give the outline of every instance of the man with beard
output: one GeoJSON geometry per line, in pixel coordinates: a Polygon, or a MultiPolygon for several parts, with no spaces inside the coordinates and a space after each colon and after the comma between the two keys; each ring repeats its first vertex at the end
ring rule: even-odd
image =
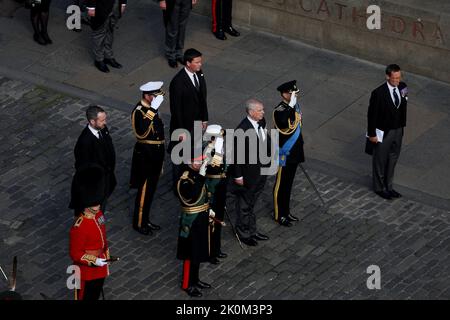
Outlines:
{"type": "Polygon", "coordinates": [[[94,165],[100,166],[103,170],[105,176],[103,185],[104,195],[104,199],[100,202],[102,211],[105,212],[107,199],[113,192],[117,183],[114,171],[115,169],[115,152],[112,140],[106,125],[107,116],[105,110],[98,106],[89,106],[86,111],[88,123],[80,135],[74,148],[75,162],[75,167],[76,171],[72,183],[71,200],[69,208],[74,209],[76,214],[80,212],[84,209],[81,203],[81,199],[77,187],[78,175],[81,170],[94,165]]]}

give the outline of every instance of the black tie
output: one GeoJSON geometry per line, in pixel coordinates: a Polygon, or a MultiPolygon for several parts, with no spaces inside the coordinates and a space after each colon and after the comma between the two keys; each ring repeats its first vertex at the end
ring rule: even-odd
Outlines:
{"type": "Polygon", "coordinates": [[[102,136],[101,130],[98,130],[99,139],[102,140],[103,138],[103,134],[102,136]]]}
{"type": "Polygon", "coordinates": [[[198,91],[199,89],[199,83],[197,77],[197,76],[194,72],[194,81],[195,87],[198,91]]]}
{"type": "Polygon", "coordinates": [[[394,87],[393,92],[395,103],[396,108],[398,108],[400,104],[399,98],[396,91],[396,87],[395,89],[394,87]]]}

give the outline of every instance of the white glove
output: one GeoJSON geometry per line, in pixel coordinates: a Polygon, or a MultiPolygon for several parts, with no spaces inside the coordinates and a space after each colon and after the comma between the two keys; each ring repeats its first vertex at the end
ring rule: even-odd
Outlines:
{"type": "Polygon", "coordinates": [[[209,212],[209,217],[215,218],[213,217],[215,217],[215,213],[211,208],[209,212]]]}
{"type": "Polygon", "coordinates": [[[297,96],[294,92],[293,94],[292,92],[291,97],[289,104],[290,107],[294,108],[297,103],[297,96]]]}
{"type": "Polygon", "coordinates": [[[215,151],[216,153],[223,154],[223,145],[224,141],[223,137],[217,137],[215,140],[215,147],[214,145],[215,151]]]}
{"type": "Polygon", "coordinates": [[[95,265],[101,267],[102,267],[108,264],[106,261],[106,259],[101,258],[97,258],[95,262],[95,265]]]}
{"type": "Polygon", "coordinates": [[[162,102],[163,102],[164,98],[162,95],[159,95],[157,96],[153,99],[151,103],[151,107],[156,110],[158,109],[162,102]]]}

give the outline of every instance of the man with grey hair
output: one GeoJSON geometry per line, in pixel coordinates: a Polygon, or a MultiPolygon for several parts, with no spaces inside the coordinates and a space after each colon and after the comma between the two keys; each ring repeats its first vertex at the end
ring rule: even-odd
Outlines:
{"type": "Polygon", "coordinates": [[[267,177],[261,174],[261,170],[263,166],[261,162],[261,150],[269,150],[270,143],[270,139],[266,129],[266,122],[264,118],[264,108],[263,103],[255,99],[251,99],[246,102],[246,109],[247,115],[238,126],[235,131],[234,152],[235,159],[232,171],[233,179],[231,190],[235,197],[235,207],[237,219],[236,224],[237,232],[242,242],[250,246],[256,246],[259,240],[268,240],[268,236],[257,232],[256,221],[256,216],[254,212],[254,207],[256,202],[264,187],[267,177]],[[243,146],[239,142],[239,137],[244,137],[243,146]]]}

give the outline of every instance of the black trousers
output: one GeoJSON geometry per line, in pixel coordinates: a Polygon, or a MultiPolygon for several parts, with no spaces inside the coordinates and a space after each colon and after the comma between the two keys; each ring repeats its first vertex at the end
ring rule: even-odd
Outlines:
{"type": "Polygon", "coordinates": [[[257,233],[256,216],[254,211],[254,207],[258,198],[262,192],[267,178],[266,176],[260,176],[260,179],[255,184],[249,185],[243,187],[239,186],[232,182],[232,192],[235,197],[236,225],[236,231],[239,237],[248,239],[253,236],[257,233]]]}
{"type": "Polygon", "coordinates": [[[212,32],[216,32],[223,29],[232,26],[232,0],[212,0],[212,32]]]}
{"type": "MultiPolygon", "coordinates": [[[[215,218],[220,221],[224,221],[225,209],[226,204],[227,184],[228,184],[226,178],[216,186],[214,198],[214,202],[211,206],[215,213],[216,213],[215,218]]],[[[214,227],[210,226],[210,257],[216,257],[220,254],[221,250],[221,237],[222,225],[219,223],[213,222],[213,226],[214,227]]]]}
{"type": "Polygon", "coordinates": [[[103,287],[105,278],[99,278],[101,279],[97,279],[88,281],[82,281],[81,286],[83,287],[80,289],[76,290],[75,296],[75,300],[99,300],[103,287]]]}
{"type": "Polygon", "coordinates": [[[290,205],[291,191],[298,165],[297,163],[288,163],[283,167],[279,167],[276,178],[276,180],[273,191],[274,213],[274,218],[277,222],[282,217],[287,217],[290,213],[290,205]]]}
{"type": "Polygon", "coordinates": [[[152,204],[163,165],[164,159],[164,151],[161,147],[161,150],[158,155],[154,154],[156,158],[152,161],[148,161],[149,169],[146,179],[142,183],[139,187],[136,196],[135,203],[135,207],[133,217],[133,227],[138,228],[147,226],[150,221],[149,217],[152,204]]]}
{"type": "Polygon", "coordinates": [[[385,132],[382,143],[377,143],[373,151],[373,188],[375,192],[390,191],[393,189],[393,180],[395,167],[399,157],[401,149],[403,134],[403,128],[396,129],[393,129],[385,132]]]}

